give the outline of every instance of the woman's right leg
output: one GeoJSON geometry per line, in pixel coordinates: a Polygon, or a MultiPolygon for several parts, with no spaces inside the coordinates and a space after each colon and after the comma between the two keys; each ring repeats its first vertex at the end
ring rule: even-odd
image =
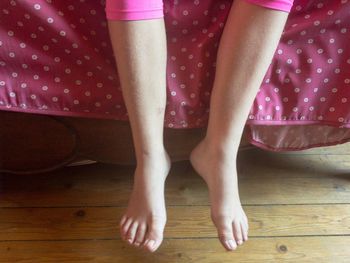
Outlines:
{"type": "Polygon", "coordinates": [[[171,166],[171,162],[163,143],[163,134],[164,116],[166,104],[166,59],[167,55],[165,27],[163,17],[154,19],[131,21],[108,20],[108,26],[121,84],[122,92],[130,122],[136,155],[137,164],[134,176],[134,184],[127,210],[120,222],[121,236],[131,244],[138,246],[142,245],[150,251],[155,251],[161,243],[163,238],[163,232],[166,221],[166,214],[164,198],[164,183],[171,166]]]}

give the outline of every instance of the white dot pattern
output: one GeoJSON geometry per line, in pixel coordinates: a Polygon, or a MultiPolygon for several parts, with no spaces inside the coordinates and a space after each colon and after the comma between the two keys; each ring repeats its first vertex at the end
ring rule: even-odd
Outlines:
{"type": "Polygon", "coordinates": [[[350,95],[350,69],[349,65],[350,51],[347,47],[350,37],[348,33],[350,26],[350,13],[343,15],[344,10],[350,10],[350,1],[333,1],[329,7],[321,1],[303,1],[296,1],[289,16],[282,36],[273,60],[262,84],[251,111],[247,122],[251,130],[250,139],[253,144],[263,148],[276,150],[305,149],[313,146],[330,145],[336,144],[350,139],[350,121],[350,106],[346,103],[350,95]],[[272,130],[281,136],[271,136],[272,130]],[[316,12],[322,12],[325,16],[317,16],[316,12]],[[277,97],[275,91],[276,87],[280,91],[277,97]],[[322,128],[324,132],[320,133],[318,128],[322,128]],[[273,109],[270,105],[275,105],[273,109]],[[325,127],[329,125],[334,127],[325,127]]]}
{"type": "MultiPolygon", "coordinates": [[[[42,0],[26,2],[13,0],[0,2],[0,19],[2,23],[0,30],[0,109],[57,115],[129,120],[122,95],[105,17],[105,1],[60,1],[42,0]]],[[[349,137],[350,117],[349,99],[350,95],[350,1],[344,0],[326,1],[316,0],[295,0],[277,49],[249,114],[247,122],[251,131],[251,142],[267,149],[300,149],[321,144],[334,144],[349,137]],[[272,136],[271,128],[283,137],[272,136]],[[332,125],[320,133],[317,128],[332,125]],[[318,139],[315,134],[327,134],[318,139]],[[327,132],[334,134],[330,140],[327,132]],[[303,138],[303,134],[312,134],[303,138]],[[309,126],[298,124],[314,124],[309,126]]],[[[164,0],[165,23],[167,28],[168,46],[167,79],[167,103],[164,126],[171,128],[197,128],[206,126],[209,115],[210,96],[215,74],[217,48],[233,0],[196,0],[190,1],[164,0]]]]}

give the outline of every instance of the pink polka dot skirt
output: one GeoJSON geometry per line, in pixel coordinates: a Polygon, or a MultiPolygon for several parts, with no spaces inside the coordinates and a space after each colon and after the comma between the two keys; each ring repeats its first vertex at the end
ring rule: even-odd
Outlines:
{"type": "MultiPolygon", "coordinates": [[[[109,119],[129,121],[122,95],[119,80],[108,33],[104,1],[70,0],[65,1],[43,0],[30,1],[4,0],[0,4],[0,110],[65,116],[109,119]]],[[[339,144],[350,140],[350,73],[350,0],[309,1],[295,0],[273,60],[265,76],[247,119],[247,135],[251,143],[259,147],[275,151],[298,150],[319,146],[339,144]]],[[[194,0],[188,1],[164,0],[164,17],[167,29],[168,45],[167,86],[167,106],[163,127],[181,129],[206,127],[209,115],[209,102],[215,74],[217,48],[232,2],[228,0],[194,0]]]]}

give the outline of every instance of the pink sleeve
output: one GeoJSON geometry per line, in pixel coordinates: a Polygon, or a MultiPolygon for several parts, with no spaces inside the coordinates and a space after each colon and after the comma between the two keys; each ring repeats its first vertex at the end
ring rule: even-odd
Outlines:
{"type": "Polygon", "coordinates": [[[284,11],[289,13],[292,7],[294,0],[245,0],[245,1],[261,6],[273,9],[284,11]]]}

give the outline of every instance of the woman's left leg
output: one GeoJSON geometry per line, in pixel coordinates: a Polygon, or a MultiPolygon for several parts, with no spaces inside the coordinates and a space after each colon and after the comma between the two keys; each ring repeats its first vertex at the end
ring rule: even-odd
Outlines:
{"type": "Polygon", "coordinates": [[[190,155],[190,160],[197,173],[202,176],[208,185],[211,204],[211,217],[217,229],[219,238],[224,247],[229,250],[233,250],[248,238],[248,220],[242,208],[239,196],[236,169],[236,158],[241,138],[250,109],[271,60],[280,38],[288,15],[286,12],[264,8],[239,0],[234,0],[220,43],[218,51],[216,73],[211,97],[208,127],[205,138],[194,148],[190,155]]]}

